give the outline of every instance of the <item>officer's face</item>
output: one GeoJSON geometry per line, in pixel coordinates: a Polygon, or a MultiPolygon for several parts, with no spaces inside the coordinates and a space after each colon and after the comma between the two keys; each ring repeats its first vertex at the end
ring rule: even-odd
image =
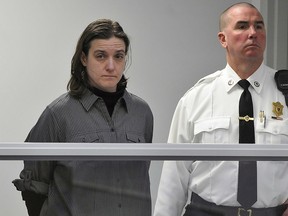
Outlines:
{"type": "Polygon", "coordinates": [[[263,56],[266,45],[266,32],[263,19],[260,13],[254,8],[253,8],[244,5],[232,8],[228,12],[226,18],[226,24],[223,29],[219,34],[219,39],[223,47],[226,48],[227,52],[228,59],[233,59],[239,61],[243,60],[248,61],[254,61],[256,60],[263,61],[263,56]]]}

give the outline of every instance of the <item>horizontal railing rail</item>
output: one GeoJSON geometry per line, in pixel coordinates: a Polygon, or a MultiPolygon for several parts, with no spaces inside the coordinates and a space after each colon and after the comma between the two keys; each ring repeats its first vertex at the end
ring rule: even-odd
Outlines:
{"type": "Polygon", "coordinates": [[[288,144],[275,144],[271,145],[265,144],[178,144],[156,143],[92,143],[23,143],[7,142],[5,143],[0,143],[0,160],[246,160],[269,161],[288,161],[288,144]]]}

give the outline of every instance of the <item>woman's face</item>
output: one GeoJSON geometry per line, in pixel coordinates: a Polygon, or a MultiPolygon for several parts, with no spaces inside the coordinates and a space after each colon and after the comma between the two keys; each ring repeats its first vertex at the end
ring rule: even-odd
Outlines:
{"type": "Polygon", "coordinates": [[[99,89],[106,92],[115,92],[117,88],[117,85],[121,78],[125,69],[126,57],[125,53],[126,49],[125,44],[123,40],[115,37],[108,39],[95,39],[90,42],[90,48],[87,57],[83,52],[81,59],[82,64],[86,67],[89,83],[90,85],[99,89]]]}

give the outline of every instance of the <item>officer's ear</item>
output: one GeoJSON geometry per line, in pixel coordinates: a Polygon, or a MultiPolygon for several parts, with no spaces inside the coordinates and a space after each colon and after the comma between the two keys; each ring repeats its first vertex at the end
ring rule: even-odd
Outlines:
{"type": "Polygon", "coordinates": [[[218,33],[218,39],[223,48],[226,48],[227,47],[226,36],[224,32],[222,31],[218,33]]]}

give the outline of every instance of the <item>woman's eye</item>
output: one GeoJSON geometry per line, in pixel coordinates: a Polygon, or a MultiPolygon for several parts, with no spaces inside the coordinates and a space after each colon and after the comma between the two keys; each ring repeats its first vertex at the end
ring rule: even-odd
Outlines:
{"type": "Polygon", "coordinates": [[[122,59],[124,58],[124,55],[120,54],[115,56],[117,57],[115,58],[122,59]]]}
{"type": "Polygon", "coordinates": [[[105,57],[105,55],[103,54],[97,54],[96,57],[98,59],[104,59],[105,57]]]}
{"type": "Polygon", "coordinates": [[[121,53],[115,55],[115,59],[120,60],[121,60],[125,59],[125,55],[121,53]]]}

